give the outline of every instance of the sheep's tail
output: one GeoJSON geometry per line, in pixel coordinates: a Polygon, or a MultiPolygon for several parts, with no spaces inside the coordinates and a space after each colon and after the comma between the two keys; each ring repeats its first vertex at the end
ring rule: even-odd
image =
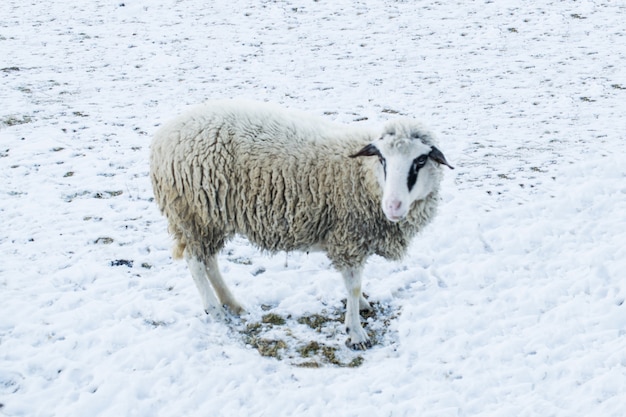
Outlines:
{"type": "Polygon", "coordinates": [[[174,245],[172,252],[173,259],[178,260],[182,259],[183,257],[184,251],[187,245],[179,240],[177,240],[174,245]]]}

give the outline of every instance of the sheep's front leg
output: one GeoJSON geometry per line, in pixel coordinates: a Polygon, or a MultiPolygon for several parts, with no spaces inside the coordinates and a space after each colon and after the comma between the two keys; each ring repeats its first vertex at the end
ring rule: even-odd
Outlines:
{"type": "Polygon", "coordinates": [[[348,291],[345,321],[346,330],[350,338],[346,342],[350,348],[357,350],[364,350],[372,346],[367,334],[363,328],[360,321],[359,309],[365,300],[362,295],[361,290],[362,268],[351,268],[341,271],[346,287],[348,291]]]}

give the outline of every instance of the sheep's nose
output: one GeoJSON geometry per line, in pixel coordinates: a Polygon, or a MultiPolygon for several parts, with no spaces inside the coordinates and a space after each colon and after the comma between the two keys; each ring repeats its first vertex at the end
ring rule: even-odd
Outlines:
{"type": "Polygon", "coordinates": [[[394,200],[390,202],[389,201],[388,208],[391,209],[392,211],[396,211],[400,209],[402,205],[402,202],[398,200],[394,200]]]}
{"type": "Polygon", "coordinates": [[[397,199],[393,199],[385,203],[383,209],[388,219],[394,222],[398,221],[405,217],[406,213],[406,210],[404,210],[402,201],[397,199]]]}

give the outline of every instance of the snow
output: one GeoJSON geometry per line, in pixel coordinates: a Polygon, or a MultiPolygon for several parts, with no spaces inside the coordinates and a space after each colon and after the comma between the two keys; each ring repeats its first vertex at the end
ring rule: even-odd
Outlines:
{"type": "Polygon", "coordinates": [[[8,0],[0,17],[0,416],[284,416],[355,415],[408,416],[623,416],[626,399],[626,167],[624,163],[626,92],[626,5],[608,0],[566,2],[420,1],[201,1],[197,0],[20,2],[8,0]],[[172,262],[166,224],[153,201],[148,174],[149,142],[157,126],[189,105],[219,97],[243,97],[272,101],[340,122],[378,124],[399,114],[419,118],[439,134],[442,152],[457,169],[446,173],[441,210],[435,222],[414,241],[408,257],[400,263],[372,257],[365,271],[365,291],[378,307],[368,324],[378,343],[365,353],[348,350],[340,321],[345,293],[341,279],[322,254],[263,255],[238,237],[219,256],[225,277],[250,314],[225,324],[206,316],[184,262],[172,262]],[[302,357],[302,346],[313,342],[333,348],[338,361],[302,357]],[[263,356],[254,346],[253,335],[285,343],[276,356],[263,356]],[[330,320],[315,330],[304,322],[317,316],[330,320]],[[270,313],[284,318],[285,325],[261,323],[270,313]],[[311,359],[318,368],[300,366],[311,359]]]}

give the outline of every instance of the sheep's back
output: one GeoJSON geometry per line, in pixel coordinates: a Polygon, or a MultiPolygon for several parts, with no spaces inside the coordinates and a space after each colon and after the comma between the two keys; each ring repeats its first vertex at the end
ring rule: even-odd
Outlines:
{"type": "Polygon", "coordinates": [[[361,135],[350,139],[345,127],[302,116],[297,120],[288,113],[277,112],[271,108],[234,108],[232,102],[220,108],[214,104],[201,106],[162,127],[156,135],[153,143],[151,169],[157,202],[170,221],[170,231],[175,235],[187,235],[187,240],[198,239],[223,242],[223,237],[241,233],[259,247],[269,251],[307,249],[320,243],[337,220],[338,213],[345,209],[345,198],[340,194],[354,190],[355,175],[345,173],[347,156],[368,141],[361,135]],[[338,178],[346,178],[349,184],[342,184],[338,178]]]}

